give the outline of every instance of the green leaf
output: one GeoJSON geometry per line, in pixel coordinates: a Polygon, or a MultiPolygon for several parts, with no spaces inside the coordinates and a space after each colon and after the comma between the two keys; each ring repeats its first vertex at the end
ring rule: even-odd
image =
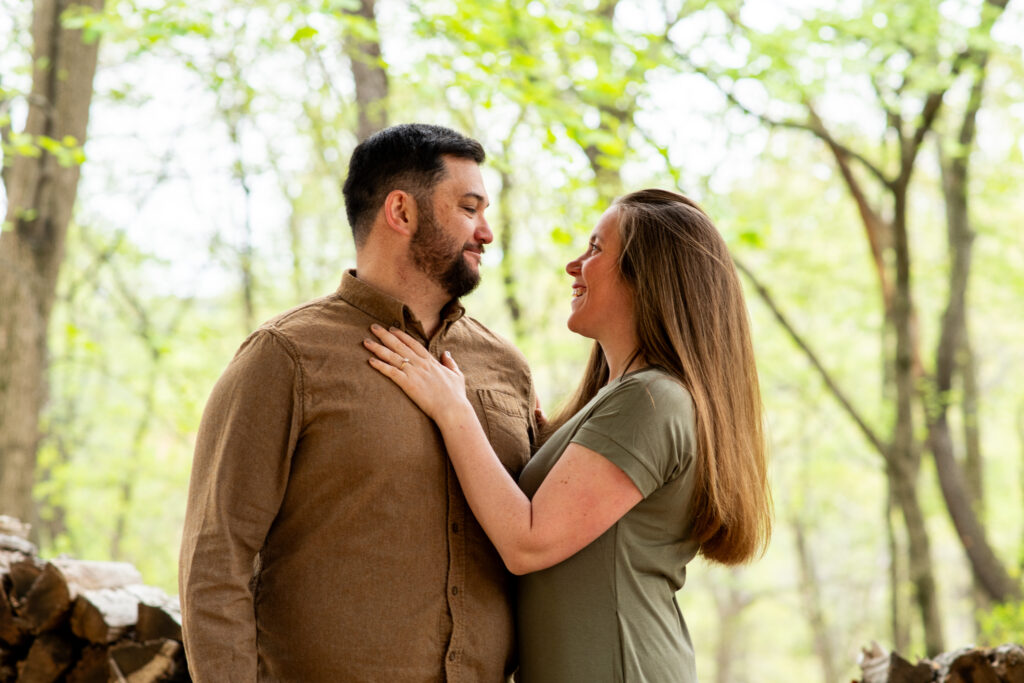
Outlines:
{"type": "Polygon", "coordinates": [[[738,236],[739,242],[742,244],[754,247],[759,249],[764,248],[764,241],[760,232],[753,230],[748,230],[741,232],[738,236]]]}
{"type": "Polygon", "coordinates": [[[571,245],[573,242],[573,235],[560,227],[554,227],[551,232],[550,235],[553,242],[560,245],[571,245]]]}
{"type": "Polygon", "coordinates": [[[318,35],[318,30],[310,26],[306,26],[296,30],[290,39],[290,42],[297,43],[307,41],[318,35]]]}

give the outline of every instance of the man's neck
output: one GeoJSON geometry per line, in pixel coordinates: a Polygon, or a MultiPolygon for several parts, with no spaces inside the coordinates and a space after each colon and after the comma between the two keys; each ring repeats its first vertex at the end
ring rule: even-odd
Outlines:
{"type": "Polygon", "coordinates": [[[421,324],[427,339],[431,338],[439,326],[441,310],[450,300],[450,296],[434,282],[410,264],[363,262],[357,259],[356,275],[359,279],[405,304],[421,324]]]}

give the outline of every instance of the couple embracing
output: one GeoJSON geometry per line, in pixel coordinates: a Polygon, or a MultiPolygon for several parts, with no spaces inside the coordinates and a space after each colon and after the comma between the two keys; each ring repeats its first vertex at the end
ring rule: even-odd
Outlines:
{"type": "Polygon", "coordinates": [[[727,247],[706,213],[682,194],[647,189],[618,198],[596,223],[584,253],[568,264],[569,329],[595,341],[580,387],[556,416],[542,416],[524,356],[467,314],[458,300],[478,284],[481,255],[493,236],[484,214],[489,202],[480,171],[485,155],[480,143],[444,127],[410,123],[382,130],[355,148],[343,191],[356,246],[356,269],[345,273],[337,291],[275,317],[246,339],[213,389],[198,432],[178,574],[190,671],[196,681],[501,682],[514,676],[521,683],[696,682],[692,641],[675,599],[694,555],[729,565],[747,561],[764,549],[771,531],[760,396],[745,303],[727,247]]]}

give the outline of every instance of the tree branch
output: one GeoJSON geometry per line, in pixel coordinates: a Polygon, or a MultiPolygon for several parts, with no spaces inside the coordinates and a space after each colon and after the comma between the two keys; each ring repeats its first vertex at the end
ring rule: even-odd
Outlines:
{"type": "Polygon", "coordinates": [[[913,136],[904,142],[904,147],[901,164],[900,180],[905,182],[914,168],[916,157],[925,136],[932,128],[942,104],[946,90],[933,92],[929,95],[922,110],[920,123],[915,130],[913,136]]]}
{"type": "Polygon", "coordinates": [[[893,293],[892,286],[884,260],[884,254],[886,231],[891,229],[873,208],[850,166],[846,152],[828,134],[822,121],[812,105],[807,105],[812,128],[819,130],[818,137],[825,141],[833,155],[842,176],[853,198],[865,229],[883,298],[883,304],[887,310],[891,305],[893,293]]]}
{"type": "Polygon", "coordinates": [[[838,150],[845,156],[857,161],[882,184],[888,187],[892,182],[876,164],[866,157],[836,140],[823,126],[787,119],[775,119],[765,114],[753,111],[739,100],[731,91],[727,90],[720,85],[703,70],[696,69],[716,85],[731,103],[745,113],[756,118],[767,126],[810,132],[824,142],[831,148],[838,150]]]}
{"type": "Polygon", "coordinates": [[[866,439],[888,463],[889,459],[888,448],[881,438],[874,432],[848,398],[808,344],[791,323],[778,306],[766,288],[747,266],[737,258],[733,257],[735,265],[753,285],[758,295],[771,311],[776,319],[804,354],[821,377],[830,392],[854,421],[866,439]]]}

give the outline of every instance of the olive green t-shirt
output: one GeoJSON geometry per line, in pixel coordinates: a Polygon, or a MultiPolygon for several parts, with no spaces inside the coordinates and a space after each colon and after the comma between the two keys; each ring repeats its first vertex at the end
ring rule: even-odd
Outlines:
{"type": "Polygon", "coordinates": [[[648,367],[608,383],[579,413],[553,434],[523,470],[518,483],[531,498],[570,443],[577,443],[601,454],[623,470],[636,485],[645,498],[596,540],[565,561],[544,570],[523,576],[518,581],[518,629],[521,683],[592,683],[611,682],[692,683],[697,682],[692,644],[674,596],[685,582],[685,566],[699,548],[691,538],[692,517],[689,513],[696,446],[693,405],[688,390],[661,369],[648,367]]]}

